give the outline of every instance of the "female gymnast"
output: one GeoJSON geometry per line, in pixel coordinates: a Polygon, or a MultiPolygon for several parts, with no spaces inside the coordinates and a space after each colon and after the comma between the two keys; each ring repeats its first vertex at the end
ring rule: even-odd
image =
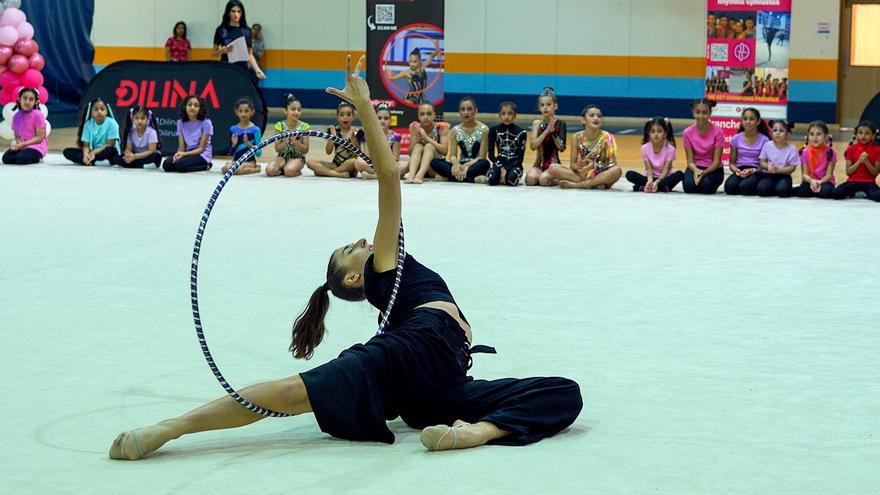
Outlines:
{"type": "Polygon", "coordinates": [[[425,103],[429,103],[425,94],[428,85],[427,70],[433,59],[440,55],[441,51],[438,41],[433,40],[434,49],[424,61],[421,57],[421,50],[417,47],[412,50],[408,57],[408,68],[394,73],[389,69],[386,69],[386,76],[389,80],[394,81],[402,78],[406,78],[410,86],[410,90],[405,93],[405,100],[413,104],[418,105],[425,103]]]}
{"type": "MultiPolygon", "coordinates": [[[[544,378],[477,380],[467,375],[470,359],[471,329],[442,278],[407,254],[396,302],[386,331],[342,352],[338,358],[307,372],[278,380],[265,382],[243,389],[240,394],[258,405],[277,411],[295,414],[313,412],[320,428],[335,437],[352,440],[394,442],[394,434],[387,428],[386,421],[400,416],[409,426],[422,429],[420,440],[429,451],[474,447],[490,443],[521,446],[558,433],[573,423],[582,408],[582,400],[578,384],[566,378],[544,378]]],[[[353,103],[361,115],[379,182],[379,217],[372,246],[364,238],[336,249],[329,259],[326,281],[314,291],[305,310],[295,321],[290,349],[296,358],[309,358],[323,337],[329,291],[341,299],[356,301],[366,299],[375,307],[384,309],[393,288],[396,269],[401,206],[399,174],[370,100],[368,85],[359,75],[366,58],[361,57],[352,73],[350,55],[346,64],[346,83],[344,89],[327,88],[328,92],[353,103]]],[[[264,419],[225,396],[181,416],[140,429],[121,433],[112,443],[109,454],[112,459],[137,460],[184,434],[243,426],[264,419]]]]}

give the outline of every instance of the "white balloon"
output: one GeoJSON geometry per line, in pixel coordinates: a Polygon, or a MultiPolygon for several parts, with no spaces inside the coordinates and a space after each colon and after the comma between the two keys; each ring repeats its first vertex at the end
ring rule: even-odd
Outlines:
{"type": "Polygon", "coordinates": [[[46,136],[48,137],[51,133],[52,129],[51,125],[47,120],[46,123],[46,136]]]}
{"type": "Polygon", "coordinates": [[[11,120],[16,110],[14,110],[16,103],[10,102],[3,106],[2,115],[4,120],[11,120]]]}
{"type": "Polygon", "coordinates": [[[48,107],[44,104],[40,104],[40,112],[43,114],[44,118],[47,118],[49,114],[49,112],[48,107]]]}
{"type": "Polygon", "coordinates": [[[11,127],[11,124],[9,120],[5,120],[0,123],[0,138],[10,141],[14,139],[14,133],[11,127]]]}

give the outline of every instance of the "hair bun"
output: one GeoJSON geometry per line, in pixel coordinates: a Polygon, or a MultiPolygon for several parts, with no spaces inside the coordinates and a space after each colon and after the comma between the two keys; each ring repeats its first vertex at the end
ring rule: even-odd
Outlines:
{"type": "Polygon", "coordinates": [[[540,96],[551,96],[555,94],[554,90],[551,86],[547,86],[542,89],[540,96]]]}

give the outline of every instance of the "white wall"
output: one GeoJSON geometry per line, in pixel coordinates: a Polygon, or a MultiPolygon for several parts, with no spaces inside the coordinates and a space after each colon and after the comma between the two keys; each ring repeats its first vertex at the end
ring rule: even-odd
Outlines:
{"type": "MultiPolygon", "coordinates": [[[[702,57],[704,52],[705,0],[590,0],[446,0],[447,50],[456,53],[580,54],[702,57]]],[[[299,50],[365,50],[365,0],[245,0],[249,24],[259,22],[265,27],[266,47],[299,50]]],[[[190,39],[195,47],[210,48],[214,29],[220,21],[226,0],[96,0],[96,11],[92,39],[95,46],[163,46],[175,22],[182,19],[189,24],[190,39]]],[[[838,50],[839,2],[831,0],[797,0],[793,6],[792,58],[836,59],[838,50]],[[816,35],[816,23],[831,22],[832,35],[816,35]]]]}

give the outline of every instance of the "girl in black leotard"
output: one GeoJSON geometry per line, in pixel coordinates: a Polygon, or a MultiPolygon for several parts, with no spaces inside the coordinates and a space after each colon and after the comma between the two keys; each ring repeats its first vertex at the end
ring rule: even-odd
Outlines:
{"type": "MultiPolygon", "coordinates": [[[[469,325],[441,277],[407,255],[398,295],[386,332],[342,352],[339,357],[308,372],[275,381],[265,382],[243,389],[240,394],[256,404],[277,411],[296,414],[313,412],[320,428],[333,436],[351,440],[394,442],[394,437],[385,422],[399,416],[410,426],[422,429],[420,440],[430,451],[473,447],[489,443],[519,445],[531,443],[559,432],[574,422],[583,404],[577,383],[564,378],[476,380],[468,376],[471,333],[469,325]]],[[[313,292],[307,307],[295,323],[290,349],[296,357],[310,357],[324,335],[323,321],[329,305],[327,290],[343,300],[366,300],[383,310],[391,291],[396,268],[401,205],[399,175],[372,106],[366,82],[358,76],[364,61],[363,56],[352,73],[350,56],[346,66],[346,87],[342,90],[327,88],[329,92],[352,102],[360,113],[379,179],[379,218],[372,246],[363,239],[336,249],[329,260],[326,282],[313,292]]],[[[173,439],[189,433],[242,426],[264,419],[225,396],[179,417],[119,435],[110,447],[110,458],[138,460],[173,439]]]]}
{"type": "Polygon", "coordinates": [[[503,101],[499,107],[499,119],[501,123],[491,128],[489,133],[488,152],[492,165],[486,174],[486,182],[490,185],[497,185],[502,183],[512,186],[518,185],[523,172],[523,162],[528,132],[514,123],[517,113],[517,105],[511,101],[503,101]]]}
{"type": "Polygon", "coordinates": [[[431,161],[431,169],[438,175],[452,181],[474,183],[479,177],[484,179],[490,165],[486,158],[488,150],[488,127],[476,119],[477,108],[475,98],[467,96],[459,101],[459,113],[463,121],[449,130],[449,147],[448,160],[441,158],[436,158],[431,161]]]}

